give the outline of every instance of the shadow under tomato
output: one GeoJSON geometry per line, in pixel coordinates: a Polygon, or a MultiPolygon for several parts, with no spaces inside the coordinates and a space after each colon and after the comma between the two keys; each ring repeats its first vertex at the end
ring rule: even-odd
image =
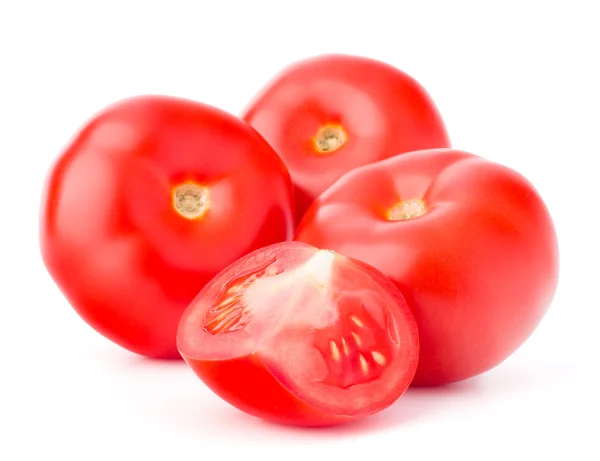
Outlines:
{"type": "Polygon", "coordinates": [[[517,392],[539,389],[557,381],[557,369],[570,369],[562,362],[551,362],[537,368],[516,363],[461,382],[438,387],[409,388],[405,394],[388,408],[377,414],[357,421],[337,426],[316,428],[288,426],[261,420],[239,411],[212,393],[188,368],[183,360],[159,360],[146,358],[116,350],[95,358],[114,371],[126,383],[135,384],[122,391],[128,393],[126,400],[135,402],[136,410],[161,423],[204,438],[234,432],[246,439],[268,439],[278,434],[286,439],[307,438],[326,441],[335,438],[379,432],[431,420],[452,418],[455,411],[474,406],[484,405],[489,399],[502,398],[517,392]]]}
{"type": "Polygon", "coordinates": [[[405,394],[392,405],[378,414],[353,422],[337,426],[325,427],[303,427],[284,425],[262,420],[239,411],[212,393],[188,368],[183,360],[158,360],[134,355],[126,352],[115,351],[103,359],[108,366],[136,381],[136,395],[131,398],[137,402],[138,410],[170,427],[177,427],[183,431],[207,436],[224,430],[233,431],[247,438],[268,438],[276,434],[289,438],[329,439],[370,433],[410,424],[417,420],[435,418],[437,414],[447,413],[449,405],[460,405],[460,401],[467,401],[486,391],[485,383],[477,378],[441,387],[421,388],[409,388],[405,394]]]}
{"type": "Polygon", "coordinates": [[[127,369],[132,370],[142,370],[146,369],[151,370],[155,370],[169,368],[183,368],[187,366],[181,356],[170,358],[155,358],[138,355],[132,352],[111,344],[101,349],[92,351],[92,359],[99,363],[103,363],[108,369],[119,370],[127,369]]]}
{"type": "Polygon", "coordinates": [[[342,425],[326,427],[307,427],[285,426],[266,421],[260,421],[264,425],[269,426],[269,429],[278,429],[286,432],[309,433],[313,436],[322,437],[346,435],[354,436],[410,424],[421,418],[435,418],[436,412],[447,412],[447,406],[449,402],[456,402],[457,399],[476,396],[485,392],[485,387],[480,379],[474,378],[469,380],[444,386],[420,388],[409,388],[404,395],[388,408],[372,416],[342,425]]]}

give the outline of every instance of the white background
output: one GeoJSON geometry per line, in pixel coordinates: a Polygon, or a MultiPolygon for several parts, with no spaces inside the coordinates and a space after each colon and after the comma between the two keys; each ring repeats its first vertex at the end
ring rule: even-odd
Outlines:
{"type": "Polygon", "coordinates": [[[170,1],[154,7],[150,2],[85,2],[0,0],[0,460],[83,459],[87,460],[270,459],[538,459],[555,454],[559,459],[600,460],[598,445],[600,278],[600,181],[598,171],[600,151],[600,29],[596,1],[410,2],[245,1],[236,3],[217,0],[182,3],[170,1]],[[444,116],[455,146],[506,164],[525,174],[537,187],[555,218],[561,252],[560,287],[548,315],[528,342],[505,363],[481,377],[440,389],[411,390],[389,409],[358,424],[321,431],[280,427],[244,415],[212,395],[182,363],[157,363],[131,355],[101,337],[79,319],[47,275],[38,253],[37,224],[42,182],[48,167],[74,132],[93,113],[117,99],[142,93],[160,93],[198,99],[237,114],[255,92],[276,72],[294,60],[327,52],[342,52],[382,59],[410,73],[428,89],[444,116]]]}

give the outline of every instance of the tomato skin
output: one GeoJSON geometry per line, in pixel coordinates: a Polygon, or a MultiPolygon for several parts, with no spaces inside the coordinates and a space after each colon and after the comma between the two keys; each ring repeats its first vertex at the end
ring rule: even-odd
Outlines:
{"type": "Polygon", "coordinates": [[[205,286],[183,314],[179,326],[177,342],[182,357],[199,378],[215,393],[234,406],[251,415],[279,423],[303,426],[327,426],[345,423],[374,414],[395,402],[409,386],[417,367],[419,341],[416,323],[403,297],[391,280],[364,262],[320,250],[300,242],[284,242],[260,249],[240,259],[224,270],[205,286]]]}
{"type": "Polygon", "coordinates": [[[419,366],[412,384],[421,386],[445,384],[469,378],[486,371],[502,362],[529,337],[549,307],[557,286],[559,261],[556,235],[549,212],[533,186],[517,172],[465,152],[448,149],[436,149],[406,154],[363,167],[347,174],[316,200],[299,225],[295,239],[365,261],[389,276],[404,294],[419,326],[420,346],[419,366]],[[409,199],[424,200],[427,210],[424,215],[404,220],[390,221],[386,214],[397,204],[409,199]]]}
{"type": "Polygon", "coordinates": [[[286,163],[295,186],[296,212],[298,220],[313,200],[343,174],[357,167],[409,151],[451,146],[442,118],[432,100],[422,86],[408,75],[385,63],[366,58],[346,55],[324,55],[298,62],[285,69],[270,82],[243,111],[242,117],[261,133],[286,163]],[[325,155],[316,153],[314,139],[319,130],[329,125],[341,126],[346,134],[347,141],[337,150],[325,155]]]}
{"type": "Polygon", "coordinates": [[[316,410],[300,400],[280,383],[273,375],[258,356],[254,354],[243,357],[226,360],[195,360],[184,356],[185,361],[199,378],[216,394],[237,408],[253,416],[283,424],[303,426],[326,426],[342,424],[352,420],[350,416],[336,415],[330,415],[316,410]]]}
{"type": "MultiPolygon", "coordinates": [[[[191,300],[216,273],[239,257],[265,245],[289,239],[293,236],[293,191],[289,173],[274,151],[250,126],[233,116],[210,106],[182,99],[157,96],[140,96],[115,103],[93,117],[70,142],[49,172],[43,198],[40,228],[40,246],[43,259],[50,274],[79,315],[97,331],[128,350],[150,357],[177,358],[176,331],[180,316],[191,300]],[[178,212],[174,202],[178,188],[190,184],[199,185],[208,198],[201,206],[204,214],[191,219],[178,212]]],[[[183,194],[183,207],[190,196],[183,194]]]]}

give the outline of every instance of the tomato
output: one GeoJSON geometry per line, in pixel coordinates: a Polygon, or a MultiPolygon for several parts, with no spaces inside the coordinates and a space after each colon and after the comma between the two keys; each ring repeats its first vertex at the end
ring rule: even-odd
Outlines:
{"type": "Polygon", "coordinates": [[[325,55],[299,62],[287,68],[272,80],[243,112],[242,117],[261,133],[287,165],[295,185],[296,215],[298,219],[314,199],[343,174],[357,167],[412,150],[451,146],[443,121],[432,100],[420,84],[403,72],[377,60],[345,55],[325,55]]]}
{"type": "Polygon", "coordinates": [[[393,283],[376,270],[361,262],[296,242],[284,242],[258,250],[237,261],[214,278],[192,302],[181,318],[177,341],[180,352],[193,371],[217,394],[236,407],[252,415],[282,423],[301,425],[332,425],[346,422],[375,413],[393,403],[408,387],[416,369],[418,353],[418,335],[414,319],[404,299],[393,283]]]}
{"type": "Polygon", "coordinates": [[[521,345],[532,332],[548,308],[557,286],[558,272],[558,249],[553,223],[545,205],[533,186],[522,176],[514,171],[471,154],[451,149],[436,149],[402,155],[360,168],[344,176],[319,198],[307,212],[297,231],[296,239],[361,260],[376,267],[395,282],[406,298],[416,318],[420,335],[420,357],[414,385],[437,385],[461,380],[477,375],[499,364],[521,345]]]}
{"type": "Polygon", "coordinates": [[[43,200],[40,239],[43,259],[52,277],[80,316],[103,335],[127,349],[151,357],[179,357],[176,345],[176,331],[180,315],[194,297],[213,276],[240,256],[265,245],[293,238],[293,187],[286,168],[271,147],[245,122],[210,106],[181,99],[149,96],[129,99],[109,107],[90,120],[69,144],[50,171],[43,200]]]}

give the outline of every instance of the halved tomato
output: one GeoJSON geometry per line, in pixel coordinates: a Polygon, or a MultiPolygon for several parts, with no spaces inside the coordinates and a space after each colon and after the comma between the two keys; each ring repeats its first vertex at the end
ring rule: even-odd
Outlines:
{"type": "Polygon", "coordinates": [[[194,300],[182,316],[177,339],[179,351],[192,369],[214,392],[236,407],[252,415],[282,423],[302,425],[329,425],[342,423],[372,414],[388,406],[401,396],[410,384],[416,370],[418,354],[418,336],[415,321],[402,295],[390,280],[365,263],[299,242],[284,242],[260,249],[242,258],[217,275],[194,300]]]}

